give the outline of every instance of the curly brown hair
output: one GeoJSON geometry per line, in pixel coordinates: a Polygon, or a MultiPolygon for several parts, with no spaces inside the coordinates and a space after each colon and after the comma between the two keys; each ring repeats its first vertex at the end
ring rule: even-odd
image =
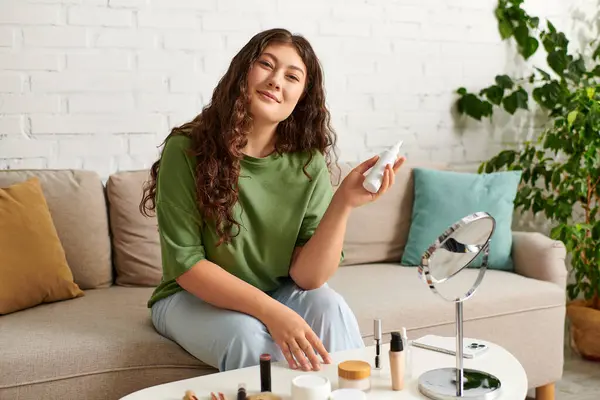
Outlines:
{"type": "MultiPolygon", "coordinates": [[[[310,43],[303,36],[291,34],[287,29],[270,29],[257,34],[234,56],[228,69],[215,88],[211,100],[193,120],[173,129],[163,144],[173,135],[184,134],[191,138],[191,153],[197,161],[196,176],[196,198],[203,218],[213,221],[221,243],[228,242],[233,238],[232,227],[241,225],[232,217],[233,208],[238,200],[238,179],[240,172],[240,161],[243,157],[242,149],[247,145],[247,135],[252,125],[252,117],[249,111],[249,96],[247,88],[247,78],[250,68],[270,43],[286,43],[294,46],[307,68],[307,79],[303,95],[289,117],[277,125],[275,151],[280,154],[284,153],[308,151],[309,157],[303,168],[304,174],[311,179],[306,169],[316,150],[323,154],[329,169],[335,155],[336,135],[330,123],[330,113],[326,105],[323,74],[320,63],[310,43]]],[[[160,162],[160,156],[150,169],[150,178],[144,186],[140,210],[147,217],[155,208],[156,183],[160,162]]]]}

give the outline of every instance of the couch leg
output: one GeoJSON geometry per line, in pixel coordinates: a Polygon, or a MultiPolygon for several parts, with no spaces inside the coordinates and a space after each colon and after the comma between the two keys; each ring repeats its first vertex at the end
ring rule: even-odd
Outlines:
{"type": "Polygon", "coordinates": [[[550,383],[536,388],[536,400],[555,400],[555,385],[554,383],[550,383]]]}

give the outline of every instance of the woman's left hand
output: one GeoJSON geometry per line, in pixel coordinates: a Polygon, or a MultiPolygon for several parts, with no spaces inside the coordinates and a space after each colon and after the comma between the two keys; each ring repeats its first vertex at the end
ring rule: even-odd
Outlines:
{"type": "Polygon", "coordinates": [[[376,164],[380,156],[376,155],[357,166],[346,176],[333,196],[345,206],[351,208],[355,208],[376,200],[386,192],[394,183],[396,173],[405,161],[405,157],[398,158],[392,167],[389,163],[386,167],[381,186],[377,193],[372,193],[368,191],[362,186],[365,179],[365,173],[376,164]]]}

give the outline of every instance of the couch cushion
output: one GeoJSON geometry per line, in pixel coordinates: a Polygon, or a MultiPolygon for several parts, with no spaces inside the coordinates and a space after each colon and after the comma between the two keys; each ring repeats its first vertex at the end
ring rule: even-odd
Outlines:
{"type": "MultiPolygon", "coordinates": [[[[521,171],[503,171],[486,174],[478,174],[427,169],[414,169],[414,205],[408,241],[401,262],[405,265],[419,265],[423,254],[448,228],[465,216],[478,212],[488,212],[495,220],[495,229],[491,239],[488,262],[489,268],[512,271],[514,267],[511,257],[512,241],[512,221],[514,210],[514,202],[521,176],[521,171]]],[[[482,257],[477,257],[470,266],[480,266],[482,257]]],[[[465,233],[456,232],[462,239],[455,238],[460,241],[468,240],[465,233]]],[[[478,238],[473,244],[482,244],[485,238],[478,238]]],[[[466,255],[465,262],[471,261],[472,256],[466,255]]],[[[466,233],[474,230],[466,228],[466,233]]]]}
{"type": "Polygon", "coordinates": [[[104,190],[101,179],[96,173],[88,171],[60,170],[1,170],[0,175],[0,187],[6,187],[18,182],[23,182],[32,177],[37,177],[40,181],[51,215],[75,281],[81,289],[108,287],[113,282],[108,222],[104,190]]]}
{"type": "Polygon", "coordinates": [[[149,178],[149,170],[120,172],[109,177],[107,184],[107,195],[109,204],[114,260],[116,275],[116,284],[124,286],[157,286],[160,282],[162,273],[159,238],[156,217],[146,217],[140,212],[139,207],[142,197],[142,190],[144,182],[149,178]]]}
{"type": "MultiPolygon", "coordinates": [[[[344,297],[356,316],[364,336],[373,335],[373,318],[381,318],[385,331],[400,330],[403,326],[409,329],[419,329],[454,323],[454,303],[447,302],[431,292],[427,285],[419,278],[417,268],[402,266],[395,264],[371,264],[340,268],[330,281],[330,286],[344,297]]],[[[464,321],[554,307],[564,307],[564,291],[553,283],[535,280],[506,271],[488,270],[480,286],[472,297],[464,303],[464,321]]],[[[474,269],[465,269],[452,280],[465,289],[474,282],[479,271],[474,269]]]]}
{"type": "Polygon", "coordinates": [[[0,188],[0,314],[7,314],[45,303],[71,299],[84,294],[74,281],[72,273],[68,265],[64,251],[57,234],[38,179],[34,177],[24,182],[12,185],[7,188],[0,188]]]}
{"type": "MultiPolygon", "coordinates": [[[[413,169],[417,167],[425,167],[433,169],[446,169],[446,164],[420,164],[407,161],[399,170],[396,175],[394,185],[382,196],[376,201],[357,208],[353,210],[348,220],[344,246],[345,259],[342,263],[343,266],[367,263],[390,262],[400,261],[407,241],[411,220],[414,195],[413,190],[413,169]]],[[[335,190],[343,179],[358,163],[340,163],[341,177],[337,179],[338,175],[337,170],[333,170],[333,181],[335,190]]]]}
{"type": "MultiPolygon", "coordinates": [[[[140,376],[152,369],[193,368],[198,370],[197,375],[215,371],[184,351],[173,342],[160,336],[154,329],[146,303],[152,292],[152,288],[127,288],[115,286],[107,289],[86,290],[85,296],[66,302],[41,305],[37,307],[1,317],[0,342],[2,346],[0,361],[0,389],[27,385],[70,378],[72,386],[89,375],[107,375],[136,370],[140,376]]],[[[155,382],[145,382],[147,386],[155,382]]]]}

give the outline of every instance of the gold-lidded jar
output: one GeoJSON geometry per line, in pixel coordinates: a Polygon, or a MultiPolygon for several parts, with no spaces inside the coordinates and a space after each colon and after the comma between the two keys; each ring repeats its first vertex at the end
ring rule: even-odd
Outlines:
{"type": "Polygon", "coordinates": [[[357,360],[348,360],[338,364],[338,382],[339,388],[344,388],[359,389],[365,391],[369,390],[371,386],[370,378],[371,374],[371,365],[365,361],[357,360]]]}

